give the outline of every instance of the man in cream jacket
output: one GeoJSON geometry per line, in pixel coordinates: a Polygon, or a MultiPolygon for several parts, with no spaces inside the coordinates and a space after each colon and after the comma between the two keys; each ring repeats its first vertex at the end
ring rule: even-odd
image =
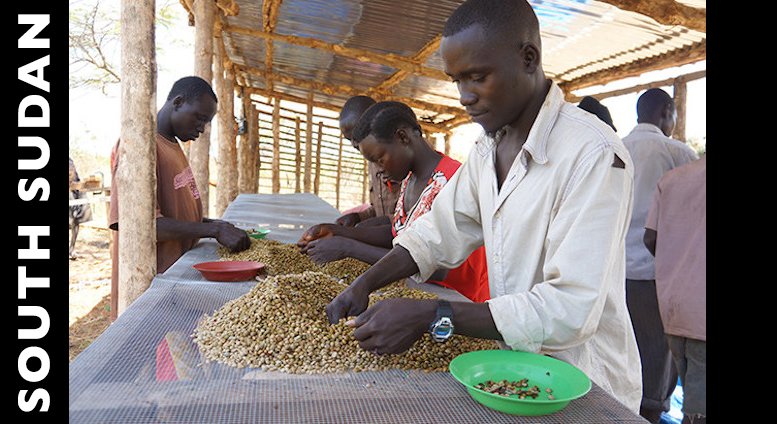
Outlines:
{"type": "Polygon", "coordinates": [[[440,46],[446,72],[458,86],[461,101],[474,121],[482,125],[487,135],[474,146],[467,160],[438,195],[430,211],[394,240],[394,249],[333,300],[325,309],[331,323],[348,316],[357,316],[349,322],[361,347],[376,354],[404,352],[428,330],[436,340],[444,342],[451,332],[501,341],[506,348],[550,355],[575,365],[606,391],[637,413],[641,396],[641,372],[639,355],[625,300],[625,238],[633,200],[633,167],[627,150],[611,128],[594,116],[565,101],[561,90],[543,75],[538,21],[530,6],[524,0],[496,1],[469,0],[453,13],[446,24],[440,46]],[[369,293],[408,275],[422,282],[438,267],[457,267],[480,244],[485,243],[491,299],[484,303],[447,302],[434,300],[396,299],[382,301],[367,309],[369,293]]]}

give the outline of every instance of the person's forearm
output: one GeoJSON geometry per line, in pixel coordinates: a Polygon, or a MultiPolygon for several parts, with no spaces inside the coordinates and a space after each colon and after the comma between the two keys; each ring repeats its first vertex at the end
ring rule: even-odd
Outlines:
{"type": "Polygon", "coordinates": [[[373,265],[385,256],[390,250],[388,248],[372,245],[355,240],[351,240],[352,244],[348,249],[348,256],[359,260],[369,264],[373,265]]]}
{"type": "Polygon", "coordinates": [[[331,226],[331,232],[335,235],[346,237],[369,245],[382,247],[386,249],[392,249],[392,244],[393,236],[390,225],[382,225],[378,226],[354,227],[336,226],[331,226]]]}
{"type": "Polygon", "coordinates": [[[157,237],[157,241],[165,241],[191,239],[210,237],[215,237],[215,227],[205,222],[191,222],[181,221],[166,217],[161,217],[156,219],[157,237]]]}
{"type": "MultiPolygon", "coordinates": [[[[458,302],[450,302],[451,308],[453,312],[453,317],[454,333],[470,337],[495,340],[503,340],[502,336],[497,329],[493,320],[489,307],[486,303],[458,302]]],[[[412,316],[411,321],[421,321],[424,329],[430,328],[436,319],[437,304],[438,300],[424,299],[412,299],[413,306],[407,311],[401,313],[408,317],[412,316]]]]}
{"type": "Polygon", "coordinates": [[[327,305],[325,309],[330,324],[336,323],[342,318],[360,315],[368,308],[370,293],[393,282],[414,274],[418,272],[418,268],[408,251],[400,246],[396,246],[380,260],[357,278],[342,292],[327,305]]]}
{"type": "Polygon", "coordinates": [[[413,275],[418,272],[418,268],[409,252],[403,246],[396,246],[358,278],[359,283],[364,285],[364,289],[370,293],[393,282],[413,275]]]}
{"type": "Polygon", "coordinates": [[[485,339],[502,340],[502,336],[497,329],[487,303],[451,302],[453,313],[454,332],[458,334],[485,339]]]}
{"type": "Polygon", "coordinates": [[[390,217],[384,215],[382,216],[378,216],[363,220],[356,224],[356,227],[367,227],[374,226],[391,225],[391,221],[390,217]]]}

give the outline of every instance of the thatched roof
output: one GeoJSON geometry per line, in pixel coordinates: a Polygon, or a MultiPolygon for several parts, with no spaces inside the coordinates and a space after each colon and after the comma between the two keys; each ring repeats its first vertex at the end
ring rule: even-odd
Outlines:
{"type": "MultiPolygon", "coordinates": [[[[445,131],[470,120],[458,100],[458,92],[443,71],[443,64],[438,48],[442,29],[447,18],[463,0],[216,0],[220,12],[215,28],[226,49],[229,66],[234,66],[237,84],[249,92],[336,110],[352,95],[367,94],[379,99],[399,100],[411,105],[428,129],[445,131]]],[[[531,0],[541,24],[544,71],[567,92],[655,70],[706,59],[706,0],[685,0],[681,3],[671,0],[531,0]]],[[[190,13],[190,23],[195,24],[189,0],[180,1],[190,13]]]]}

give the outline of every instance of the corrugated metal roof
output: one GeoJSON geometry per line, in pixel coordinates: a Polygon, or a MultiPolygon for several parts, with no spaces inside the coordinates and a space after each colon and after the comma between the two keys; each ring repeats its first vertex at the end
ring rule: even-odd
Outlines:
{"type": "MultiPolygon", "coordinates": [[[[359,51],[378,55],[397,55],[411,65],[413,57],[440,34],[447,18],[464,0],[291,0],[275,1],[278,11],[276,22],[267,22],[268,30],[277,36],[272,45],[271,69],[266,69],[267,37],[257,33],[265,27],[263,0],[233,0],[239,7],[239,14],[222,18],[226,50],[230,61],[237,65],[238,78],[248,86],[262,92],[270,89],[266,77],[271,74],[273,91],[302,99],[312,92],[314,101],[338,108],[353,94],[366,93],[384,84],[385,89],[371,92],[375,97],[383,96],[408,101],[425,121],[443,125],[465,121],[466,117],[458,101],[458,93],[454,85],[437,74],[421,75],[411,72],[389,85],[384,82],[398,71],[397,67],[361,56],[359,51]],[[319,40],[321,45],[314,48],[301,45],[308,38],[319,40]],[[349,52],[333,51],[331,46],[341,46],[349,52]],[[284,36],[301,37],[287,41],[284,36]]],[[[703,44],[706,57],[706,33],[682,27],[661,25],[651,18],[601,2],[586,0],[531,0],[540,21],[544,69],[547,75],[560,83],[571,82],[606,71],[703,44]]],[[[442,71],[443,63],[435,43],[431,53],[419,62],[427,69],[442,71]]],[[[706,1],[695,0],[689,5],[706,8],[706,1]]]]}

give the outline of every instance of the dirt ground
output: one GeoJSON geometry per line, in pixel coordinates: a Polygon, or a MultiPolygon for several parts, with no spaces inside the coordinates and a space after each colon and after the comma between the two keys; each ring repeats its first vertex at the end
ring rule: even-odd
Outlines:
{"type": "Polygon", "coordinates": [[[109,230],[95,227],[88,223],[81,225],[78,233],[74,253],[77,259],[71,259],[69,267],[69,360],[71,361],[107,328],[110,324],[110,286],[111,264],[109,248],[109,230]]]}

